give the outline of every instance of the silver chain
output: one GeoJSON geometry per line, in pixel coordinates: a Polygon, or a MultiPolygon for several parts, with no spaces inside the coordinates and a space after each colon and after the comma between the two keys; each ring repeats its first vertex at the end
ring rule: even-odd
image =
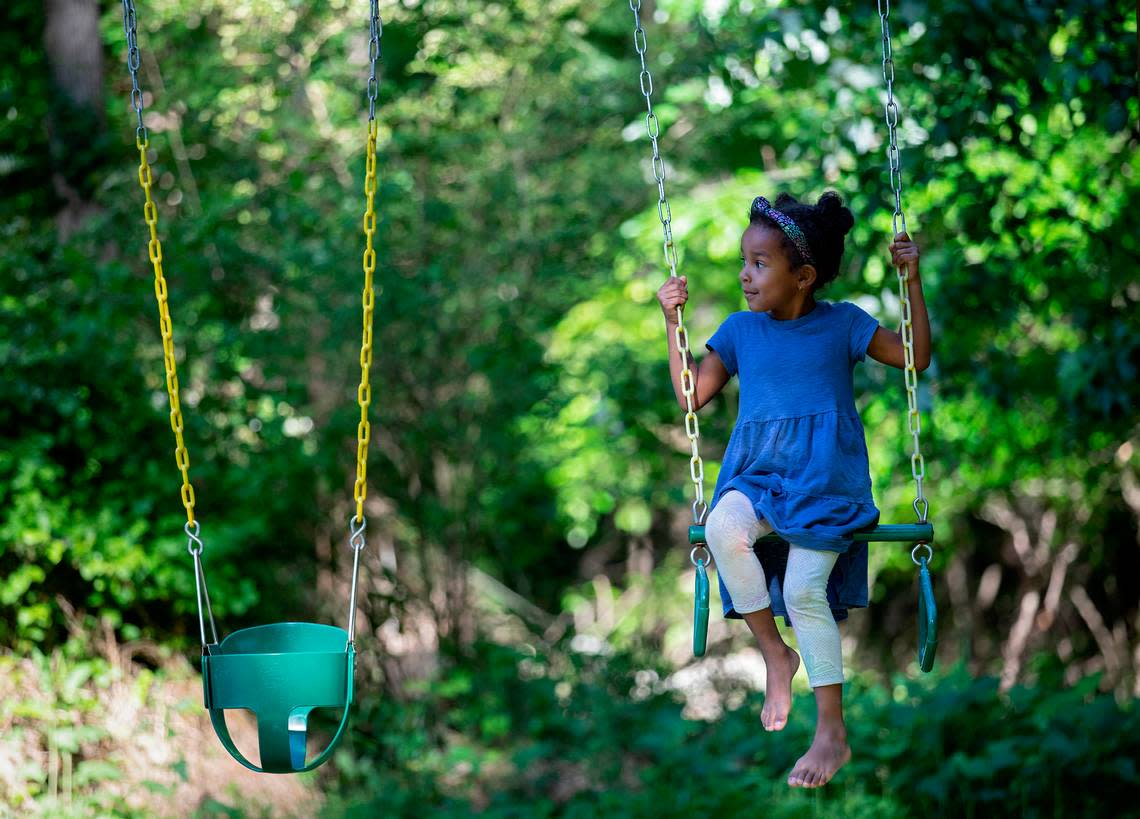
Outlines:
{"type": "MultiPolygon", "coordinates": [[[[676,277],[678,263],[671,222],[671,211],[665,188],[665,165],[659,149],[660,124],[652,105],[653,80],[646,61],[647,37],[640,18],[641,0],[628,0],[635,21],[634,42],[641,66],[639,85],[647,105],[646,128],[652,147],[652,168],[658,189],[658,213],[663,233],[663,249],[665,261],[672,277],[676,277]]],[[[690,475],[694,488],[692,511],[694,524],[702,524],[708,509],[703,486],[704,475],[703,464],[699,451],[699,421],[695,409],[695,385],[693,373],[689,365],[690,355],[687,330],[683,320],[683,308],[678,305],[675,339],[682,363],[681,381],[682,391],[686,401],[685,430],[691,446],[690,475]]]]}
{"type": "Polygon", "coordinates": [[[902,185],[900,167],[900,155],[896,137],[896,129],[899,113],[893,94],[894,71],[893,56],[890,38],[888,18],[889,12],[889,0],[878,0],[878,4],[881,27],[883,59],[883,74],[886,87],[887,101],[885,107],[885,116],[889,134],[889,144],[887,149],[891,188],[895,199],[895,209],[893,217],[893,227],[895,236],[901,232],[906,232],[906,221],[902,212],[901,197],[902,185]]]}
{"type": "Polygon", "coordinates": [[[127,64],[132,81],[131,100],[137,118],[136,139],[137,143],[146,143],[148,139],[148,133],[143,121],[143,97],[139,84],[138,75],[141,59],[137,41],[137,24],[136,13],[133,0],[122,0],[123,26],[127,41],[127,64]]]}
{"type": "Polygon", "coordinates": [[[634,43],[641,65],[639,80],[641,91],[646,101],[647,111],[645,120],[647,132],[652,144],[652,170],[658,186],[658,211],[663,230],[663,250],[666,264],[669,268],[671,276],[676,276],[678,263],[672,232],[671,219],[671,210],[667,199],[665,187],[665,165],[659,150],[658,138],[660,133],[659,121],[653,109],[651,97],[653,89],[652,77],[646,62],[647,37],[640,18],[641,0],[628,0],[635,19],[634,43]]]}
{"type": "Polygon", "coordinates": [[[369,101],[369,123],[375,119],[375,112],[378,89],[378,82],[376,72],[377,62],[380,56],[381,48],[382,22],[379,15],[378,0],[370,0],[370,28],[369,51],[370,73],[367,85],[367,93],[369,101]]]}
{"type": "MultiPolygon", "coordinates": [[[[916,487],[916,495],[913,505],[920,523],[927,522],[929,505],[924,493],[925,466],[920,447],[920,432],[921,426],[917,394],[917,370],[915,366],[911,306],[909,296],[906,267],[897,268],[901,315],[901,333],[904,345],[904,375],[908,404],[908,426],[913,442],[911,465],[916,487]]],[[[885,120],[888,128],[889,142],[887,150],[891,189],[894,195],[895,207],[892,223],[894,235],[907,232],[905,217],[902,212],[901,195],[902,185],[896,129],[900,115],[893,95],[894,69],[888,19],[890,9],[889,0],[879,0],[878,4],[882,36],[883,72],[886,88],[885,120]]]]}

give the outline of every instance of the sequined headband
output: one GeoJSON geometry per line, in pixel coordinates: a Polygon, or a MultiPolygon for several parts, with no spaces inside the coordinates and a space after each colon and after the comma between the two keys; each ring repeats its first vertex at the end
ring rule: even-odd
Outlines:
{"type": "Polygon", "coordinates": [[[776,222],[782,230],[793,242],[807,264],[815,264],[810,251],[806,237],[797,224],[788,216],[772,207],[768,200],[762,196],[758,196],[753,200],[750,211],[751,215],[760,214],[776,222]]]}

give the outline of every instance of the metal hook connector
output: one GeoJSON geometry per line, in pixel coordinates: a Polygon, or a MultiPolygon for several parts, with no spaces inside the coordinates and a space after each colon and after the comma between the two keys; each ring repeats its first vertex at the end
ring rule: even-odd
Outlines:
{"type": "Polygon", "coordinates": [[[204,548],[204,544],[200,537],[200,525],[196,519],[193,523],[193,531],[191,531],[191,523],[187,522],[184,526],[184,531],[189,539],[187,544],[188,552],[193,556],[197,556],[201,554],[204,548]],[[197,550],[193,547],[197,543],[197,550]]]}
{"type": "Polygon", "coordinates": [[[365,537],[366,523],[366,519],[361,519],[358,526],[357,523],[358,518],[354,515],[349,522],[350,533],[349,544],[354,550],[358,552],[365,547],[366,543],[365,537]]]}

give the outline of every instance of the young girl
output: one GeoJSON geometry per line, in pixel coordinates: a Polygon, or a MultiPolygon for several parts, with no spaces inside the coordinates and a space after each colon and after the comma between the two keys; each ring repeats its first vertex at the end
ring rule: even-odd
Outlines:
{"type": "MultiPolygon", "coordinates": [[[[706,540],[717,567],[725,617],[744,619],[758,642],[766,663],[767,686],[761,721],[768,732],[784,729],[791,706],[791,682],[801,658],[782,640],[773,616],[779,613],[793,629],[817,700],[818,716],[814,741],[787,778],[790,787],[822,787],[850,758],[842,709],[842,657],[838,621],[847,617],[847,608],[867,606],[867,545],[852,541],[851,532],[878,524],[879,512],[873,501],[863,427],[854,403],[852,371],[866,356],[901,369],[905,367],[903,336],[879,326],[876,320],[852,303],[816,300],[816,292],[836,278],[853,217],[835,192],[826,192],[813,207],[781,193],[773,207],[763,196],[752,201],[749,224],[741,239],[742,266],[738,278],[749,310],[730,314],[708,342],[708,353],[698,366],[690,359],[696,409],[708,403],[735,373],[740,375],[740,412],[725,454],[706,524],[706,540]],[[756,538],[774,531],[791,545],[782,549],[752,550],[756,538]]],[[[889,247],[895,267],[906,267],[916,370],[925,370],[930,360],[930,329],[918,271],[919,250],[904,232],[889,247]]],[[[686,277],[670,278],[656,294],[666,317],[670,367],[677,400],[685,408],[681,377],[683,366],[675,341],[676,307],[688,301],[686,277]]]]}

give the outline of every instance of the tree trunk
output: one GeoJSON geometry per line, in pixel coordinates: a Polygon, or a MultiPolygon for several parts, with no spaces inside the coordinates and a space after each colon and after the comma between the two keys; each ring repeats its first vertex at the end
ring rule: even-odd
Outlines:
{"type": "Polygon", "coordinates": [[[102,43],[98,27],[99,11],[96,0],[44,0],[45,25],[44,44],[55,88],[54,101],[47,121],[53,169],[51,184],[64,205],[55,218],[60,239],[65,240],[93,214],[94,171],[104,162],[107,139],[103,103],[103,72],[102,43]]]}

